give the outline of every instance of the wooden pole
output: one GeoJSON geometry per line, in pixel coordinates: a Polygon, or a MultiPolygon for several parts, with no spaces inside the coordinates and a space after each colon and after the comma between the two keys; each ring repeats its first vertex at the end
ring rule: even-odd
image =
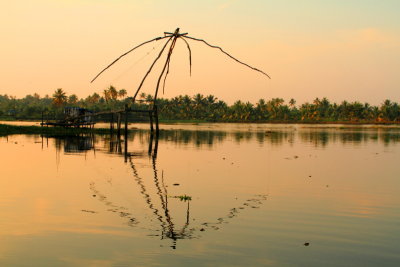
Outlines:
{"type": "Polygon", "coordinates": [[[153,153],[153,158],[157,158],[158,146],[158,141],[159,137],[158,134],[156,134],[155,139],[155,143],[153,153]]]}
{"type": "Polygon", "coordinates": [[[114,115],[115,114],[111,113],[110,126],[110,131],[113,132],[114,122],[114,115]]]}
{"type": "Polygon", "coordinates": [[[149,113],[150,125],[150,129],[152,135],[154,131],[153,124],[153,110],[150,110],[149,113]]]}
{"type": "Polygon", "coordinates": [[[125,105],[125,136],[129,135],[128,134],[128,107],[126,103],[125,105]]]}
{"type": "Polygon", "coordinates": [[[153,133],[150,133],[150,138],[149,142],[148,155],[150,156],[152,152],[153,144],[153,137],[154,137],[153,133]]]}
{"type": "Polygon", "coordinates": [[[159,125],[158,114],[157,105],[154,104],[154,112],[156,127],[156,134],[158,137],[159,131],[159,125]]]}
{"type": "Polygon", "coordinates": [[[125,122],[124,143],[124,150],[125,158],[125,162],[127,162],[128,151],[128,106],[129,105],[125,104],[125,122]]]}
{"type": "Polygon", "coordinates": [[[121,113],[117,113],[117,133],[119,139],[121,132],[121,113]]]}

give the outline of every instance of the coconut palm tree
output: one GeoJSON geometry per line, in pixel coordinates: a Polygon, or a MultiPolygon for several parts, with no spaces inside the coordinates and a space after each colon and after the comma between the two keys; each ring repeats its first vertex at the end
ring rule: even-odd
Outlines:
{"type": "Polygon", "coordinates": [[[109,94],[112,100],[117,100],[118,96],[118,92],[114,86],[110,85],[108,89],[109,94]]]}
{"type": "Polygon", "coordinates": [[[108,102],[111,98],[110,93],[107,89],[104,89],[103,92],[104,98],[106,102],[107,104],[108,102]]]}
{"type": "Polygon", "coordinates": [[[296,101],[295,99],[291,98],[289,102],[289,104],[292,109],[295,107],[296,101]]]}
{"type": "Polygon", "coordinates": [[[127,95],[127,91],[124,89],[120,89],[118,92],[118,96],[119,98],[123,98],[127,95]]]}
{"type": "Polygon", "coordinates": [[[53,103],[57,106],[59,107],[65,104],[67,100],[67,98],[66,94],[61,87],[54,91],[53,98],[53,103]]]}
{"type": "Polygon", "coordinates": [[[68,99],[68,103],[71,104],[76,104],[78,101],[78,97],[74,94],[73,94],[69,96],[68,99]]]}

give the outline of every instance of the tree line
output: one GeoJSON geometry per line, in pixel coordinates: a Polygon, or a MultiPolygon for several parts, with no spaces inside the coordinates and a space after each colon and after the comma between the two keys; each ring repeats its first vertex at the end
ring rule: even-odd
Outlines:
{"type": "MultiPolygon", "coordinates": [[[[338,122],[371,123],[400,123],[400,104],[385,99],[379,106],[374,106],[367,103],[342,101],[341,103],[334,103],[325,98],[316,98],[312,101],[297,105],[296,100],[292,99],[286,103],[283,98],[261,99],[257,103],[244,102],[239,100],[230,105],[212,95],[205,96],[199,93],[193,96],[180,95],[170,99],[162,98],[157,99],[160,120],[221,122],[338,122]]],[[[62,114],[63,108],[67,106],[73,106],[85,108],[95,112],[107,110],[121,109],[127,104],[134,108],[147,109],[152,103],[152,95],[142,93],[132,105],[132,98],[127,96],[127,91],[123,89],[118,90],[112,85],[100,94],[96,93],[80,99],[74,94],[68,95],[62,88],[56,89],[52,96],[46,95],[42,97],[36,93],[19,99],[13,96],[0,95],[0,118],[5,119],[41,119],[42,113],[51,114],[62,114]]]]}

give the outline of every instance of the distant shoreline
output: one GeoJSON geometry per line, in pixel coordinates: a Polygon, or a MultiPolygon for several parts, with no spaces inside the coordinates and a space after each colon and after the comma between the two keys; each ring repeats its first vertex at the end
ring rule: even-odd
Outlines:
{"type": "MultiPolygon", "coordinates": [[[[266,121],[218,121],[196,120],[177,120],[159,119],[160,124],[171,124],[180,123],[184,124],[205,123],[211,123],[234,124],[247,124],[251,123],[258,124],[334,124],[357,125],[400,125],[400,121],[367,121],[363,120],[359,121],[327,121],[329,120],[319,121],[315,120],[315,121],[308,120],[298,121],[286,121],[282,120],[266,121]]],[[[33,120],[27,119],[19,119],[1,118],[0,116],[0,125],[3,122],[36,122],[40,123],[42,120],[32,119],[33,120]]],[[[129,121],[129,123],[148,123],[148,121],[129,121]]],[[[109,121],[98,121],[98,123],[109,123],[109,121]]]]}
{"type": "MultiPolygon", "coordinates": [[[[15,125],[0,123],[0,136],[3,136],[17,134],[44,134],[56,136],[79,134],[86,133],[99,134],[103,134],[107,135],[111,133],[111,131],[109,128],[95,128],[91,129],[87,128],[75,128],[53,127],[45,127],[33,125],[15,125]]],[[[348,125],[361,126],[365,125],[382,126],[399,126],[400,123],[381,123],[339,122],[305,122],[301,123],[287,122],[270,122],[262,124],[286,124],[311,125],[348,125]]],[[[197,125],[203,123],[211,123],[209,122],[192,122],[188,121],[184,122],[180,121],[178,122],[164,121],[160,123],[163,124],[168,125],[175,124],[186,124],[188,125],[193,124],[197,125]]],[[[244,123],[232,122],[226,123],[220,124],[249,124],[248,122],[244,123]]],[[[129,129],[129,131],[140,130],[144,130],[142,129],[129,129]]],[[[117,133],[117,129],[113,129],[112,133],[117,133]]],[[[261,124],[260,122],[254,124],[261,124]]],[[[161,126],[161,131],[163,130],[161,126]]]]}

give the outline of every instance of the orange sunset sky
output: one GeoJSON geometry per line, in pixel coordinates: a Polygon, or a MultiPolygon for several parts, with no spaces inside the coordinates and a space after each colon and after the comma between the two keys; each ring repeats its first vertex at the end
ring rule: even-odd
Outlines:
{"type": "MultiPolygon", "coordinates": [[[[95,92],[100,93],[111,84],[118,89],[125,88],[132,96],[145,72],[156,56],[164,41],[154,42],[139,49],[119,62],[92,84],[90,80],[103,68],[115,58],[141,42],[163,35],[163,31],[173,31],[178,27],[191,36],[204,39],[212,44],[220,46],[237,58],[268,73],[272,80],[235,62],[215,49],[210,48],[201,43],[191,42],[193,62],[192,77],[189,76],[188,53],[184,42],[178,42],[172,60],[171,70],[163,97],[171,97],[181,94],[212,94],[230,103],[238,99],[254,102],[261,98],[283,97],[286,101],[293,97],[300,103],[311,101],[316,97],[326,97],[339,103],[343,100],[368,102],[372,104],[380,104],[385,99],[400,102],[400,1],[396,0],[223,0],[184,1],[88,0],[30,0],[8,1],[2,0],[0,12],[1,59],[0,70],[0,93],[22,97],[28,94],[50,95],[58,88],[62,88],[68,93],[84,97],[95,92]]],[[[157,74],[160,70],[160,63],[142,90],[147,93],[153,93],[157,74]]]]}

